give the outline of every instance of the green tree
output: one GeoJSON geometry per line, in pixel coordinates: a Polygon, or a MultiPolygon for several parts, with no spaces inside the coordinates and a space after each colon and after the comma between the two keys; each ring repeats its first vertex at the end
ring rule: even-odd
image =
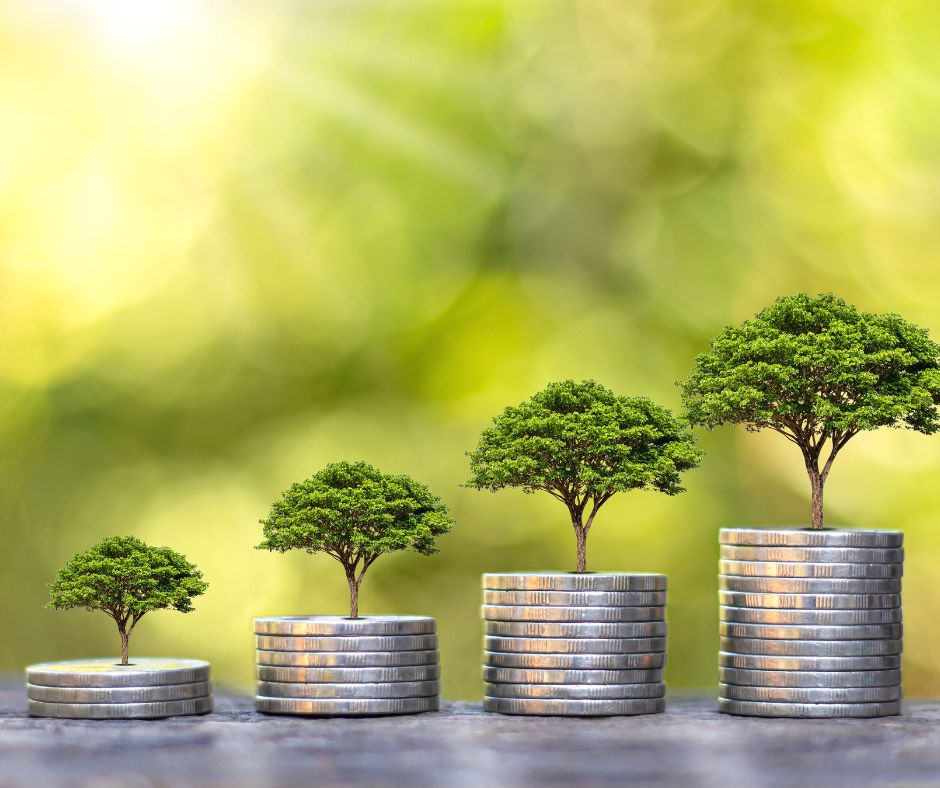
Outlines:
{"type": "Polygon", "coordinates": [[[208,586],[202,579],[202,573],[182,555],[166,547],[153,547],[134,537],[108,537],[86,551],[75,555],[58,573],[50,589],[50,607],[61,609],[72,608],[105,612],[113,618],[120,634],[122,651],[121,664],[128,664],[129,638],[138,622],[150,611],[170,609],[185,613],[192,611],[192,599],[204,593],[208,586]]]}
{"type": "Polygon", "coordinates": [[[358,618],[359,590],[365,573],[378,557],[385,553],[409,549],[425,555],[436,553],[435,539],[451,530],[454,524],[445,505],[424,486],[406,475],[388,475],[362,461],[332,463],[305,481],[293,484],[273,505],[268,517],[262,520],[264,538],[258,548],[281,552],[297,548],[312,553],[322,552],[334,558],[343,566],[350,592],[350,618],[358,618]]]}
{"type": "Polygon", "coordinates": [[[577,572],[586,572],[586,538],[600,508],[616,493],[636,489],[654,489],[671,495],[682,491],[679,474],[697,466],[703,457],[685,423],[666,409],[645,398],[619,396],[592,380],[576,383],[568,380],[551,384],[518,406],[507,407],[481,435],[476,449],[469,454],[471,473],[467,486],[494,491],[508,487],[519,487],[528,494],[541,489],[564,503],[568,510],[577,541],[577,572]]]}
{"type": "Polygon", "coordinates": [[[876,314],[860,311],[830,293],[812,297],[804,293],[781,298],[739,326],[727,326],[711,341],[711,350],[698,356],[688,380],[680,384],[690,423],[710,429],[727,423],[744,424],[749,431],[775,430],[800,449],[812,487],[812,527],[823,528],[823,490],[835,458],[855,434],[883,427],[906,427],[929,435],[939,428],[937,406],[940,401],[940,347],[931,340],[926,331],[893,314],[876,314]]]}

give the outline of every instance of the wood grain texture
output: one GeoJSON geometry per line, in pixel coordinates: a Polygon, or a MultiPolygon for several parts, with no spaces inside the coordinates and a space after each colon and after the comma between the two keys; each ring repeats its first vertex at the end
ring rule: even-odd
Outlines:
{"type": "Polygon", "coordinates": [[[608,785],[707,786],[812,786],[935,785],[940,771],[940,702],[906,702],[904,716],[872,720],[765,720],[718,715],[714,698],[670,698],[667,713],[642,717],[594,719],[528,718],[483,714],[477,703],[447,703],[443,712],[405,717],[357,719],[312,719],[264,716],[254,712],[251,698],[218,692],[214,714],[157,721],[99,722],[28,718],[23,685],[8,683],[0,686],[0,781],[4,785],[159,785],[500,786],[608,785]]]}

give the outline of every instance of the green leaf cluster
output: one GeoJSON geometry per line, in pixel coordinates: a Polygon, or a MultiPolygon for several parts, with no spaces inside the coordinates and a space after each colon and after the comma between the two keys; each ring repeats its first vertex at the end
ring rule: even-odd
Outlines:
{"type": "Polygon", "coordinates": [[[133,536],[105,538],[88,550],[77,554],[60,570],[51,586],[49,606],[55,608],[80,608],[91,611],[105,611],[117,620],[131,618],[139,620],[146,612],[164,609],[170,609],[185,613],[193,611],[192,599],[204,593],[208,586],[202,579],[202,573],[182,555],[166,547],[154,547],[133,536]]]}
{"type": "Polygon", "coordinates": [[[436,552],[436,538],[450,531],[453,525],[446,506],[424,485],[405,475],[386,474],[362,461],[331,463],[303,482],[293,484],[273,505],[267,518],[261,520],[264,538],[258,548],[281,552],[299,548],[310,553],[322,552],[333,557],[343,565],[348,577],[360,577],[380,555],[394,551],[411,550],[427,555],[436,552]]]}
{"type": "Polygon", "coordinates": [[[468,486],[494,491],[508,487],[521,487],[525,492],[544,491],[568,503],[586,499],[607,500],[615,493],[636,489],[654,489],[671,495],[681,492],[680,474],[697,466],[703,457],[685,423],[667,410],[646,398],[617,395],[592,379],[578,383],[567,380],[551,384],[520,405],[507,407],[481,435],[477,448],[469,454],[471,473],[468,486]]]}
{"type": "Polygon", "coordinates": [[[940,347],[930,339],[927,332],[894,314],[876,314],[860,311],[830,293],[812,297],[803,293],[782,298],[738,326],[727,326],[712,341],[710,351],[698,356],[688,380],[681,384],[682,398],[691,424],[711,428],[728,423],[744,423],[750,431],[768,428],[782,432],[797,443],[808,442],[815,436],[842,442],[861,431],[885,427],[906,427],[928,434],[940,428],[937,409],[940,397],[940,347]]]}

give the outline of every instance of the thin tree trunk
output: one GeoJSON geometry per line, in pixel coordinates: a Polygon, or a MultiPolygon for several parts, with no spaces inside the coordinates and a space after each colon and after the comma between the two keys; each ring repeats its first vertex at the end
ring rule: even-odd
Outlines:
{"type": "Polygon", "coordinates": [[[129,633],[122,626],[119,630],[122,646],[121,665],[128,665],[129,655],[129,633]]]}
{"type": "Polygon", "coordinates": [[[812,493],[812,527],[815,529],[822,529],[824,520],[823,517],[823,503],[824,479],[818,468],[811,464],[807,463],[807,469],[811,483],[812,493]]]}
{"type": "Polygon", "coordinates": [[[577,573],[583,573],[586,571],[586,543],[587,529],[579,523],[575,523],[574,527],[577,543],[577,573]]]}
{"type": "Polygon", "coordinates": [[[354,573],[346,575],[349,587],[350,597],[350,618],[354,619],[358,618],[359,600],[359,582],[356,578],[354,573]]]}

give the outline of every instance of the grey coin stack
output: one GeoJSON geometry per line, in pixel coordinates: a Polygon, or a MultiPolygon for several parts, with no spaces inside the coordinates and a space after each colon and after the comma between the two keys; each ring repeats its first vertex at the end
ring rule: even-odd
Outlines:
{"type": "Polygon", "coordinates": [[[750,716],[816,718],[889,716],[901,713],[901,694],[903,533],[895,531],[721,529],[720,536],[720,602],[719,709],[727,713],[750,716]]]}
{"type": "Polygon", "coordinates": [[[666,706],[663,673],[666,656],[666,576],[657,574],[593,573],[522,573],[483,575],[484,662],[483,677],[486,684],[483,710],[508,714],[574,716],[635,715],[662,712],[666,706]]]}
{"type": "Polygon", "coordinates": [[[440,670],[435,618],[415,616],[371,616],[354,619],[338,616],[286,616],[254,619],[257,653],[257,686],[256,709],[271,714],[350,716],[409,714],[439,710],[440,670]]]}
{"type": "Polygon", "coordinates": [[[29,712],[32,716],[80,719],[143,719],[208,713],[213,706],[209,663],[199,660],[163,658],[139,658],[125,666],[112,658],[34,664],[27,668],[27,689],[29,712]]]}

